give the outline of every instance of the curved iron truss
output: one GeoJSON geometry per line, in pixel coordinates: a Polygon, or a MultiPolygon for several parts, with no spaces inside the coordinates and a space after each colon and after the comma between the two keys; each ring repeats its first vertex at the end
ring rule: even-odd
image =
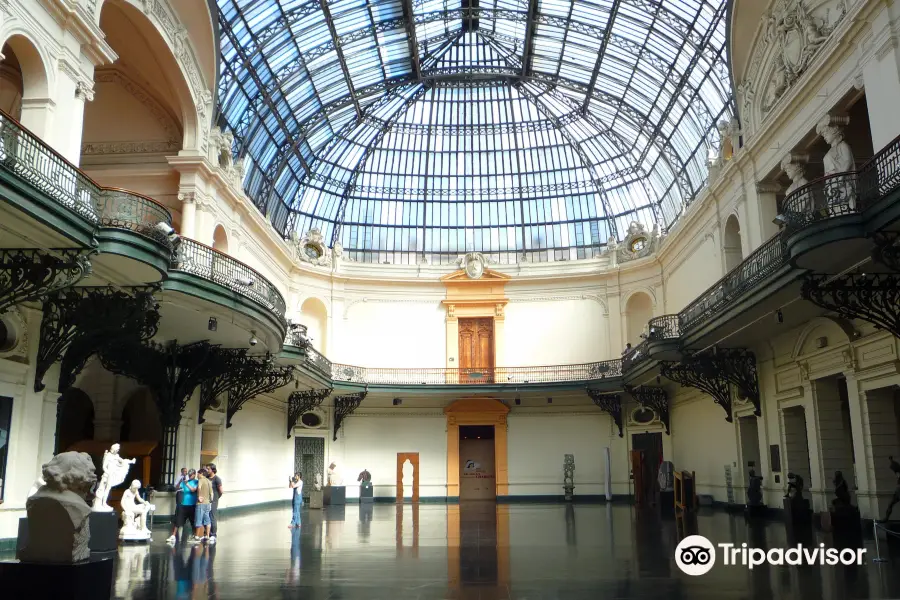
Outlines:
{"type": "Polygon", "coordinates": [[[318,228],[353,259],[376,262],[449,262],[465,251],[483,251],[501,263],[519,260],[564,260],[594,256],[633,220],[668,228],[705,183],[707,155],[719,143],[716,123],[731,118],[733,103],[725,56],[725,2],[721,0],[247,0],[218,0],[221,37],[220,122],[235,132],[235,153],[246,162],[245,190],[283,236],[318,228]]]}

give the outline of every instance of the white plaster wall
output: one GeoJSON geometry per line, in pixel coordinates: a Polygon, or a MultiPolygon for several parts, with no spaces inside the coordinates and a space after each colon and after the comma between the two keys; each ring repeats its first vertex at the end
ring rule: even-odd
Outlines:
{"type": "Polygon", "coordinates": [[[512,300],[506,307],[504,331],[505,339],[505,358],[502,364],[509,366],[534,366],[572,364],[609,359],[607,318],[603,313],[603,306],[592,300],[530,301],[512,300]]]}
{"type": "Polygon", "coordinates": [[[333,345],[332,360],[343,363],[369,367],[440,368],[446,364],[446,310],[437,300],[417,300],[414,291],[401,302],[397,300],[372,300],[355,302],[346,312],[347,316],[333,345]]]}
{"type": "Polygon", "coordinates": [[[216,463],[225,491],[219,506],[223,508],[281,500],[289,501],[291,497],[286,481],[294,470],[294,439],[287,440],[284,434],[285,414],[280,411],[250,401],[233,419],[233,427],[226,430],[222,436],[222,447],[216,463]]]}
{"type": "Polygon", "coordinates": [[[665,313],[670,314],[677,313],[707,289],[723,275],[720,254],[720,250],[716,244],[713,236],[706,236],[701,241],[692,243],[671,263],[666,273],[666,279],[665,288],[666,292],[665,313]]]}
{"type": "Polygon", "coordinates": [[[671,413],[671,420],[673,455],[671,459],[677,471],[695,471],[698,494],[711,494],[716,501],[727,502],[725,482],[725,466],[730,464],[734,470],[738,460],[735,427],[725,420],[726,414],[722,408],[713,402],[712,398],[704,394],[689,392],[690,398],[676,397],[671,413]]]}
{"type": "Polygon", "coordinates": [[[563,463],[565,453],[573,454],[575,459],[575,495],[605,495],[605,447],[611,447],[612,494],[628,494],[628,468],[626,444],[613,432],[612,419],[599,411],[574,414],[516,414],[514,410],[508,417],[508,446],[509,496],[543,495],[563,496],[563,463]]]}
{"type": "Polygon", "coordinates": [[[433,416],[353,415],[344,421],[338,440],[326,448],[326,464],[335,460],[340,467],[347,489],[347,497],[357,498],[359,494],[356,477],[365,468],[371,473],[375,496],[395,498],[396,493],[397,454],[403,452],[419,452],[419,498],[432,497],[446,498],[447,493],[447,445],[446,418],[443,414],[437,413],[433,416]]]}

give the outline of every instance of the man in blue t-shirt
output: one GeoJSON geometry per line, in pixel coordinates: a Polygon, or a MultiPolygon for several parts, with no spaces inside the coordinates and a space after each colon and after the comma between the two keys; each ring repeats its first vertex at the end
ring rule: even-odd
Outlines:
{"type": "Polygon", "coordinates": [[[192,529],[195,524],[195,520],[194,513],[197,502],[197,496],[198,484],[196,471],[192,468],[187,475],[187,479],[180,484],[180,500],[176,508],[175,521],[171,536],[166,540],[170,543],[175,543],[177,540],[176,534],[185,524],[190,519],[192,529]]]}

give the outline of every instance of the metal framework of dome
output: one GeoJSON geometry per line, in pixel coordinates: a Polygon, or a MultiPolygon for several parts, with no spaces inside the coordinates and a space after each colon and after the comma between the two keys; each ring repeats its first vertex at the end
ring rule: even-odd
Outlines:
{"type": "Polygon", "coordinates": [[[464,252],[479,251],[500,262],[578,259],[598,255],[611,237],[622,238],[631,220],[669,228],[706,182],[708,155],[720,143],[716,123],[732,118],[733,101],[725,54],[727,0],[218,0],[221,43],[218,120],[235,134],[235,155],[245,161],[245,191],[284,237],[317,228],[350,259],[382,263],[451,262],[464,252]]]}

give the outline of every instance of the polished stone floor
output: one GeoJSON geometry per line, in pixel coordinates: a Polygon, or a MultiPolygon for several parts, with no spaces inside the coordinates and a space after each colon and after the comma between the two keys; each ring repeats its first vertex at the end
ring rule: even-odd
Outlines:
{"type": "MultiPolygon", "coordinates": [[[[688,522],[641,513],[626,505],[504,505],[465,503],[459,506],[433,505],[351,505],[319,511],[304,510],[302,528],[289,530],[289,509],[273,509],[222,519],[218,544],[213,546],[167,545],[165,530],[155,530],[152,545],[122,547],[119,551],[115,597],[125,599],[269,599],[300,598],[313,600],[502,599],[539,600],[558,598],[581,599],[702,599],[775,598],[841,600],[848,598],[900,598],[900,549],[881,544],[881,554],[888,562],[876,563],[874,539],[864,541],[869,561],[863,567],[737,567],[716,565],[710,573],[694,578],[681,573],[674,563],[674,550],[682,536],[698,533],[714,541],[772,548],[788,545],[784,524],[776,521],[749,528],[742,516],[716,512],[702,513],[688,522]]],[[[816,533],[810,544],[833,544],[828,534],[816,533]]]]}

